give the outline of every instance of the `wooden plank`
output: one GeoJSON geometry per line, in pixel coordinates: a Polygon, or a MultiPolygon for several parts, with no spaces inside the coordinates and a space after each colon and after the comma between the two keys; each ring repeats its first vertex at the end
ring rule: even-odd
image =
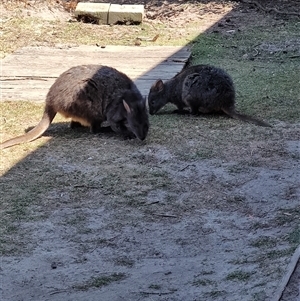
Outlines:
{"type": "MultiPolygon", "coordinates": [[[[8,101],[27,101],[42,102],[42,103],[45,101],[46,97],[48,91],[44,89],[42,90],[31,90],[30,93],[29,93],[25,95],[23,92],[13,91],[10,93],[6,93],[6,97],[5,100],[8,101]]],[[[148,91],[144,93],[142,93],[145,98],[148,95],[150,87],[140,84],[139,87],[140,91],[148,91]]]]}
{"type": "MultiPolygon", "coordinates": [[[[117,58],[113,57],[92,57],[94,56],[84,57],[69,56],[66,58],[62,58],[61,56],[53,55],[51,56],[51,63],[54,64],[61,63],[69,65],[92,64],[100,64],[104,65],[108,63],[112,64],[115,60],[115,64],[130,66],[134,68],[142,67],[146,67],[157,66],[157,64],[168,65],[175,63],[180,64],[186,62],[186,58],[177,58],[161,59],[161,60],[150,58],[137,58],[133,59],[128,57],[121,57],[117,58]]],[[[46,68],[47,66],[46,62],[50,62],[49,61],[49,56],[39,55],[39,57],[27,55],[26,58],[20,57],[16,57],[12,60],[4,62],[2,62],[2,66],[5,67],[4,69],[14,66],[25,65],[24,60],[26,60],[28,64],[33,64],[43,66],[46,68]]]]}
{"type": "Polygon", "coordinates": [[[41,68],[46,69],[52,66],[59,64],[63,64],[68,66],[72,66],[84,64],[96,64],[109,65],[113,64],[116,66],[125,66],[130,67],[134,69],[150,69],[155,67],[159,65],[165,66],[174,65],[181,65],[187,61],[183,59],[169,60],[156,60],[144,58],[135,59],[133,63],[131,59],[122,57],[117,59],[115,58],[103,58],[97,59],[89,57],[86,57],[82,59],[78,59],[77,57],[71,57],[64,59],[60,57],[52,56],[51,59],[51,65],[47,64],[49,61],[49,57],[38,56],[34,58],[26,57],[27,63],[24,63],[24,59],[17,58],[7,63],[2,63],[3,71],[17,69],[17,67],[27,64],[31,66],[38,66],[41,68]]]}
{"type": "MultiPolygon", "coordinates": [[[[159,51],[154,52],[150,52],[146,51],[145,53],[140,53],[146,49],[140,48],[140,52],[134,52],[128,53],[130,52],[111,53],[105,52],[89,52],[89,56],[93,58],[130,58],[132,63],[133,63],[135,59],[142,58],[156,59],[179,58],[186,58],[185,52],[181,52],[176,54],[167,52],[166,53],[159,51]]],[[[66,58],[70,57],[74,57],[83,58],[87,56],[87,52],[79,51],[75,52],[68,50],[61,50],[66,54],[66,58]]],[[[34,57],[34,53],[38,53],[38,50],[32,52],[15,54],[22,59],[22,58],[27,57],[34,57]]],[[[40,56],[41,55],[47,56],[48,60],[50,56],[60,56],[58,51],[53,52],[51,51],[47,52],[43,51],[45,52],[40,52],[40,56]]],[[[14,56],[7,56],[6,60],[12,59],[14,56]]]]}
{"type": "Polygon", "coordinates": [[[116,52],[116,45],[111,52],[105,49],[105,52],[93,51],[94,46],[86,47],[86,51],[76,51],[79,47],[67,49],[63,49],[40,47],[27,47],[20,51],[6,57],[2,62],[2,66],[9,66],[13,64],[25,64],[40,63],[46,67],[50,66],[44,63],[48,61],[51,56],[51,63],[58,61],[69,65],[70,61],[74,65],[82,64],[82,62],[88,61],[88,63],[102,63],[101,60],[108,60],[112,63],[111,58],[117,58],[119,63],[126,63],[127,65],[134,66],[149,59],[149,63],[153,62],[154,65],[164,62],[173,61],[181,63],[186,61],[189,56],[189,52],[184,48],[172,47],[172,51],[167,50],[171,47],[154,47],[146,48],[126,47],[131,49],[131,52],[124,53],[124,47],[120,47],[119,52],[116,52]],[[174,48],[178,50],[178,51],[174,53],[174,48]],[[127,58],[131,58],[128,62],[127,58]]]}
{"type": "Polygon", "coordinates": [[[190,52],[187,47],[165,46],[149,46],[143,47],[121,46],[107,46],[103,48],[95,46],[84,46],[72,47],[62,47],[64,48],[55,47],[51,48],[42,46],[30,47],[26,47],[22,48],[14,53],[14,55],[29,55],[35,53],[43,54],[48,55],[52,55],[56,53],[62,53],[62,51],[69,54],[73,54],[77,56],[90,54],[102,54],[103,56],[116,57],[120,57],[120,54],[132,58],[133,54],[139,57],[165,58],[173,55],[176,57],[184,55],[185,56],[189,56],[190,52]]]}
{"type": "MultiPolygon", "coordinates": [[[[46,70],[42,70],[37,68],[30,70],[26,69],[16,70],[17,69],[7,70],[2,74],[1,79],[3,83],[10,80],[15,82],[17,79],[30,80],[34,77],[38,78],[42,81],[43,78],[55,78],[57,77],[66,70],[72,66],[64,65],[57,67],[52,66],[46,70]],[[47,74],[51,73],[51,77],[47,74]]],[[[182,65],[174,66],[170,66],[167,68],[154,69],[150,70],[136,69],[132,69],[127,66],[121,66],[119,67],[114,64],[108,64],[112,67],[116,67],[119,71],[123,72],[133,79],[139,78],[141,76],[146,79],[153,79],[162,78],[167,79],[175,75],[182,69],[182,65]]]]}
{"type": "Polygon", "coordinates": [[[142,47],[120,46],[108,46],[104,48],[93,46],[81,46],[70,48],[28,47],[23,48],[8,56],[1,61],[1,79],[0,77],[2,100],[25,100],[44,101],[47,93],[50,87],[58,76],[63,72],[73,66],[84,64],[99,64],[111,66],[126,74],[135,81],[142,94],[146,96],[153,82],[159,78],[163,80],[168,80],[182,70],[183,66],[190,56],[189,48],[168,46],[164,47],[156,46],[142,47]]]}

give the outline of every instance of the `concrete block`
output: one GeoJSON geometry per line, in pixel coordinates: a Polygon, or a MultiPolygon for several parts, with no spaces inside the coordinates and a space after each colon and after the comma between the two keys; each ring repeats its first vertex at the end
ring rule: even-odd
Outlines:
{"type": "Polygon", "coordinates": [[[107,24],[108,20],[108,16],[111,3],[91,3],[79,2],[77,5],[74,13],[76,18],[80,18],[80,17],[92,19],[95,23],[100,24],[107,24]]]}
{"type": "Polygon", "coordinates": [[[144,5],[125,5],[111,4],[109,11],[108,20],[108,24],[126,23],[135,24],[141,23],[144,15],[144,5]]]}

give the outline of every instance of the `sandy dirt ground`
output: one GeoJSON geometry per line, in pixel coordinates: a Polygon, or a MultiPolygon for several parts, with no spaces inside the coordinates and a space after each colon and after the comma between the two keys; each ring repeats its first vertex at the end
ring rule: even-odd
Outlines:
{"type": "MultiPolygon", "coordinates": [[[[155,135],[144,145],[131,141],[120,143],[119,139],[107,139],[96,137],[92,138],[93,149],[88,145],[81,147],[84,141],[68,142],[62,147],[63,139],[57,138],[46,147],[38,150],[4,175],[3,181],[11,184],[13,176],[24,185],[31,185],[31,181],[25,180],[26,169],[34,164],[41,186],[54,175],[43,166],[52,161],[54,173],[60,175],[55,184],[40,193],[34,192],[36,206],[31,206],[29,221],[17,223],[20,233],[13,238],[12,246],[23,252],[19,255],[2,257],[1,267],[3,300],[191,300],[271,300],[288,264],[294,248],[286,239],[299,224],[299,130],[288,125],[285,131],[270,131],[268,141],[252,142],[247,150],[230,150],[230,146],[223,152],[236,152],[236,157],[222,153],[222,159],[190,159],[197,137],[184,138],[183,143],[188,153],[182,154],[155,139],[155,135]],[[71,148],[76,155],[76,161],[69,159],[66,155],[71,148]],[[282,134],[286,137],[279,144],[278,139],[282,134]]],[[[254,131],[252,125],[246,125],[246,131],[254,131]]],[[[236,126],[231,128],[238,132],[242,127],[236,126]]]]}

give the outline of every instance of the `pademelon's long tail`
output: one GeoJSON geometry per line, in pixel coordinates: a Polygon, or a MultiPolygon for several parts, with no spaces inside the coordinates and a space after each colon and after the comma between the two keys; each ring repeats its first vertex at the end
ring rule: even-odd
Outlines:
{"type": "Polygon", "coordinates": [[[10,147],[19,144],[32,141],[40,137],[48,128],[54,118],[56,114],[56,112],[51,109],[47,108],[46,107],[43,116],[41,120],[33,129],[26,133],[22,135],[8,140],[0,144],[0,149],[2,149],[10,147]]]}
{"type": "Polygon", "coordinates": [[[235,119],[241,120],[246,122],[250,122],[260,126],[269,127],[273,127],[268,123],[263,121],[245,114],[238,113],[232,108],[226,109],[228,108],[222,108],[222,111],[226,114],[235,119]]]}

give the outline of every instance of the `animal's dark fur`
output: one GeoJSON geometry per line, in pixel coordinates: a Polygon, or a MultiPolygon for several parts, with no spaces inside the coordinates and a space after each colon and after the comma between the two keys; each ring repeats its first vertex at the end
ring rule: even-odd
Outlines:
{"type": "Polygon", "coordinates": [[[224,70],[208,65],[198,65],[187,68],[168,81],[164,83],[160,80],[156,81],[151,88],[148,97],[148,101],[150,114],[155,114],[166,104],[170,102],[176,105],[178,109],[177,113],[185,113],[184,108],[189,107],[192,114],[219,112],[223,112],[233,118],[251,122],[261,126],[271,126],[267,123],[247,115],[237,113],[235,109],[235,91],[233,82],[231,78],[224,70]]]}
{"type": "Polygon", "coordinates": [[[60,75],[50,89],[47,95],[43,117],[37,126],[27,133],[18,137],[8,140],[0,145],[1,148],[6,148],[18,144],[31,141],[41,136],[49,126],[57,113],[61,114],[67,118],[71,118],[71,127],[73,128],[80,125],[89,126],[93,133],[101,131],[101,123],[107,120],[110,126],[114,131],[130,137],[136,136],[139,140],[144,140],[147,136],[149,125],[148,116],[145,101],[133,81],[126,75],[110,67],[98,65],[84,65],[71,68],[60,75]]]}

